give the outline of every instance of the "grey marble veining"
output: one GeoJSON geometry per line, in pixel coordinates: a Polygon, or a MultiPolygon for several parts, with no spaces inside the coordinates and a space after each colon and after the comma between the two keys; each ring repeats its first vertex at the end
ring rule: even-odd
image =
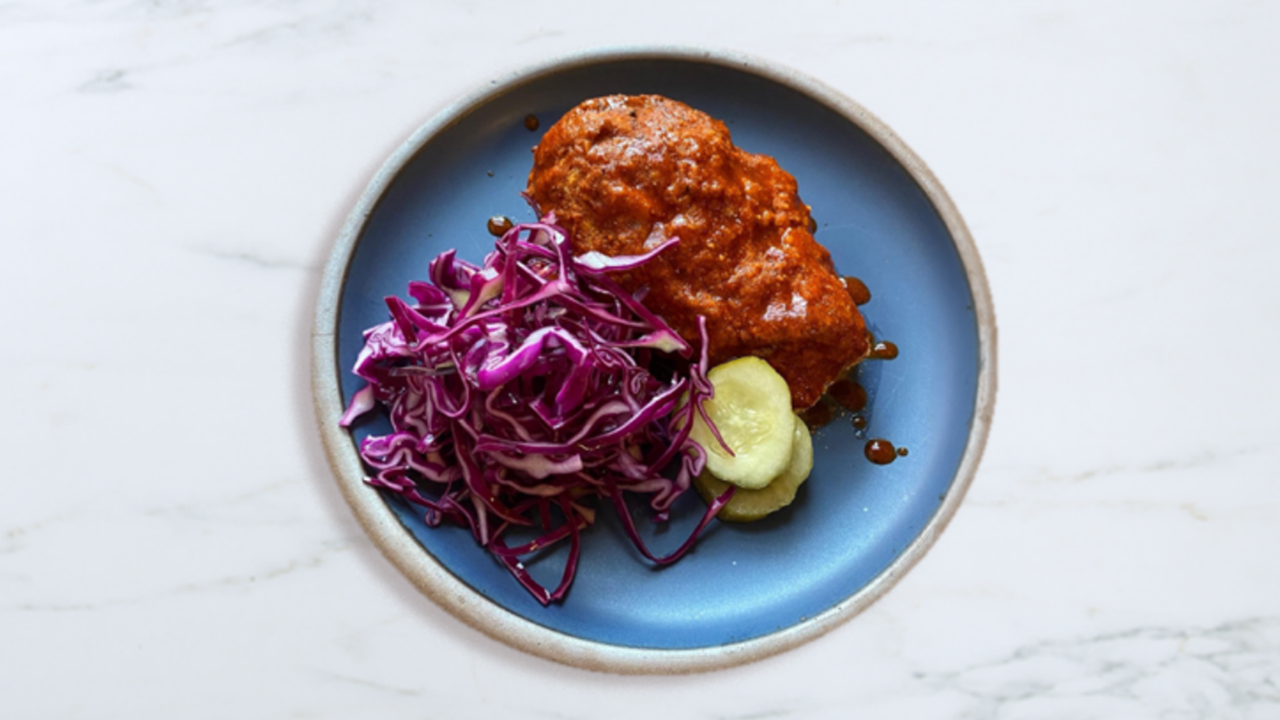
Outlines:
{"type": "Polygon", "coordinates": [[[1280,349],[1276,196],[1280,196],[1280,108],[1273,91],[1280,11],[1271,3],[909,3],[707,4],[656,1],[645,14],[577,2],[148,2],[0,2],[0,398],[0,660],[0,715],[27,718],[165,717],[732,718],[1117,718],[1257,720],[1280,717],[1280,494],[1274,358],[1280,349]],[[648,678],[589,674],[523,655],[462,626],[422,597],[377,553],[341,501],[315,436],[307,376],[312,305],[326,255],[348,209],[382,159],[428,116],[471,88],[548,56],[599,45],[643,42],[709,44],[755,54],[796,67],[856,99],[891,124],[939,176],[970,225],[988,270],[1000,325],[1001,387],[991,441],[971,494],[938,544],[901,584],[861,616],[811,644],[763,662],[710,675],[648,678]]]}

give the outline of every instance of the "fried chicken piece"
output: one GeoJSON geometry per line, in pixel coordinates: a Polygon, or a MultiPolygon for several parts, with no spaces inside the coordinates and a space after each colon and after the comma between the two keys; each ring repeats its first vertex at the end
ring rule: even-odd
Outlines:
{"type": "Polygon", "coordinates": [[[750,354],[767,360],[788,382],[796,410],[814,405],[829,384],[867,354],[869,343],[864,321],[833,266],[828,251],[816,242],[809,230],[810,210],[798,197],[796,180],[769,157],[747,153],[733,146],[726,125],[684,104],[662,97],[617,95],[587,100],[550,127],[535,150],[527,191],[541,213],[554,212],[558,223],[568,230],[577,255],[593,250],[608,255],[639,255],[676,236],[680,242],[643,267],[615,277],[629,292],[649,288],[643,302],[687,339],[696,339],[699,314],[707,318],[710,360],[713,365],[750,354]]]}

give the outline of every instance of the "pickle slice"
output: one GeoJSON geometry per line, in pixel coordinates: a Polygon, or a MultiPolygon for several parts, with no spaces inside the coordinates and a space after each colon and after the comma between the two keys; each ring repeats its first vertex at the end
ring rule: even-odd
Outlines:
{"type": "Polygon", "coordinates": [[[718,365],[707,374],[715,389],[715,398],[704,402],[704,408],[727,445],[735,452],[729,455],[699,415],[695,415],[691,435],[707,452],[707,467],[717,478],[744,488],[757,489],[765,486],[785,469],[791,461],[794,414],[791,409],[790,390],[785,380],[762,359],[748,356],[718,365]]]}
{"type": "MultiPolygon", "coordinates": [[[[791,462],[783,473],[763,488],[753,489],[738,488],[732,498],[717,514],[718,519],[733,522],[749,522],[758,520],[790,504],[794,499],[800,485],[804,483],[813,468],[813,452],[812,439],[805,423],[797,415],[792,436],[793,449],[791,462]]],[[[730,485],[704,470],[695,480],[695,485],[703,499],[709,503],[726,491],[730,485]]]]}

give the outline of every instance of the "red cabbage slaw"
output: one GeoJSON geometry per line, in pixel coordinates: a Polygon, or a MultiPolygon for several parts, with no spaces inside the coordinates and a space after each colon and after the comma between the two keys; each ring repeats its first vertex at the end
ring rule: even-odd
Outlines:
{"type": "Polygon", "coordinates": [[[688,435],[696,411],[711,425],[701,404],[714,395],[707,374],[705,322],[700,323],[700,355],[695,359],[690,345],[607,274],[636,268],[679,241],[673,238],[640,256],[610,257],[593,252],[574,258],[567,234],[550,215],[541,222],[516,225],[499,239],[480,267],[458,259],[451,249],[429,263],[429,282],[409,282],[410,303],[395,296],[386,298],[391,320],[368,330],[353,371],[368,383],[356,393],[339,423],[345,427],[380,404],[388,411],[392,433],[362,440],[359,453],[372,474],[365,481],[423,508],[429,527],[448,522],[465,527],[543,605],[564,598],[576,573],[581,531],[592,523],[601,497],[612,503],[624,529],[641,554],[660,566],[675,562],[691,548],[702,530],[733,494],[733,488],[712,502],[686,541],[667,556],[655,556],[639,537],[624,495],[646,496],[656,522],[666,522],[671,506],[705,465],[705,450],[688,435]],[[560,583],[550,591],[532,577],[521,560],[566,539],[571,543],[560,583]],[[514,528],[539,533],[535,539],[512,546],[503,537],[514,528]],[[656,359],[677,367],[666,380],[652,373],[651,362],[656,359]]]}

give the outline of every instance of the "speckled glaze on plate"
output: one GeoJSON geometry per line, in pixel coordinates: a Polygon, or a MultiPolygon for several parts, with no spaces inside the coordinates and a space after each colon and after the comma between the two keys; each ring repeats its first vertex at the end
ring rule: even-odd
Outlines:
{"type": "MultiPolygon", "coordinates": [[[[342,491],[371,538],[416,586],[456,617],[503,642],[540,656],[581,667],[627,673],[672,673],[710,670],[759,659],[812,639],[854,615],[890,588],[928,549],[954,513],[975,473],[990,424],[995,394],[995,320],[989,293],[977,251],[956,209],[929,170],[886,126],[857,104],[813,80],[767,62],[726,52],[650,47],[601,50],[569,57],[499,79],[442,111],[397,149],[371,181],[337,240],[323,280],[314,330],[313,384],[320,432],[342,491]],[[584,536],[578,578],[564,603],[542,608],[462,528],[426,528],[419,510],[366,486],[355,442],[387,427],[376,420],[346,432],[336,422],[360,382],[349,371],[361,346],[361,330],[386,320],[385,295],[404,295],[408,281],[425,278],[428,260],[448,248],[476,262],[493,246],[484,223],[493,214],[531,221],[532,212],[520,197],[541,132],[580,100],[610,93],[658,93],[687,103],[726,122],[737,146],[770,155],[795,176],[839,271],[863,278],[874,296],[863,310],[874,333],[902,348],[897,360],[863,362],[858,378],[870,394],[868,437],[885,437],[911,454],[883,467],[864,460],[863,441],[845,417],[815,435],[815,469],[792,507],[753,525],[713,522],[690,555],[671,567],[656,570],[636,553],[608,509],[584,536]],[[527,130],[524,120],[530,113],[541,120],[538,131],[527,130]]],[[[649,530],[647,539],[658,552],[678,544],[703,507],[692,491],[679,502],[670,528],[649,530]]],[[[552,554],[533,569],[549,582],[558,575],[560,556],[552,554]]]]}

